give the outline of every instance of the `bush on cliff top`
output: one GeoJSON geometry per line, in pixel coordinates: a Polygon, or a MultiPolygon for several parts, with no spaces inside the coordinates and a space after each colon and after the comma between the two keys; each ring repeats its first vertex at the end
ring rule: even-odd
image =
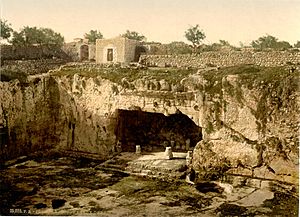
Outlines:
{"type": "Polygon", "coordinates": [[[4,69],[6,70],[1,70],[0,73],[0,81],[2,81],[7,82],[12,80],[17,79],[21,82],[25,82],[27,79],[27,74],[19,70],[8,70],[4,69]]]}

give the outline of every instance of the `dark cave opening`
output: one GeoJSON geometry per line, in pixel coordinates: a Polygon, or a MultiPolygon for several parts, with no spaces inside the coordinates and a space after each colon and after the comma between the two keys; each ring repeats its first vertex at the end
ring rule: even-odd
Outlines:
{"type": "Polygon", "coordinates": [[[140,145],[143,151],[164,151],[166,146],[171,146],[173,151],[187,151],[193,149],[200,140],[202,140],[202,128],[198,126],[186,115],[179,111],[166,117],[163,113],[156,113],[146,112],[139,110],[125,110],[119,109],[117,112],[117,124],[115,130],[116,139],[121,145],[122,151],[128,151],[130,152],[135,151],[135,146],[140,145]]]}

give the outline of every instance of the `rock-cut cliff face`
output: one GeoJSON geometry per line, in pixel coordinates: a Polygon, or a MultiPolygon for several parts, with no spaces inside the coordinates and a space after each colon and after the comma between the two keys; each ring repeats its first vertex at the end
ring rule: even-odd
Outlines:
{"type": "Polygon", "coordinates": [[[89,70],[68,74],[63,73],[64,68],[55,73],[32,77],[25,82],[18,81],[0,82],[0,129],[1,159],[5,160],[48,148],[90,155],[94,154],[99,158],[106,159],[121,150],[134,150],[135,145],[140,145],[145,149],[151,150],[156,145],[160,151],[166,144],[182,151],[195,146],[193,164],[195,170],[207,176],[207,172],[223,173],[278,180],[293,183],[298,176],[299,91],[298,86],[299,72],[290,72],[283,68],[239,67],[216,70],[217,69],[188,74],[179,81],[168,79],[168,72],[164,72],[164,78],[151,76],[143,72],[134,79],[124,76],[118,80],[112,81],[107,74],[91,76],[89,70]]]}
{"type": "Polygon", "coordinates": [[[15,80],[8,82],[0,82],[0,131],[1,159],[5,160],[28,154],[38,150],[55,147],[59,140],[56,136],[58,118],[60,95],[57,83],[53,78],[48,76],[46,77],[40,76],[42,77],[33,77],[27,82],[22,82],[15,80]]]}
{"type": "Polygon", "coordinates": [[[62,151],[66,150],[91,153],[97,154],[105,160],[112,154],[112,145],[115,144],[115,138],[113,124],[115,119],[112,115],[108,116],[105,102],[109,102],[114,93],[111,90],[112,83],[105,80],[97,80],[101,83],[95,83],[93,79],[83,79],[79,82],[86,82],[86,92],[84,96],[78,94],[78,76],[68,79],[53,77],[46,75],[30,77],[27,82],[20,82],[17,80],[6,82],[0,82],[0,129],[1,159],[6,160],[29,154],[33,152],[47,149],[56,148],[62,151]],[[92,99],[91,95],[96,95],[92,99]]]}
{"type": "Polygon", "coordinates": [[[248,68],[242,68],[234,73],[226,74],[226,70],[214,73],[204,73],[205,82],[201,85],[205,98],[203,102],[203,127],[205,131],[205,139],[198,143],[194,151],[194,168],[207,177],[212,177],[217,176],[223,173],[248,177],[264,179],[274,179],[290,183],[298,182],[298,165],[299,154],[298,150],[299,138],[299,123],[300,117],[299,106],[300,98],[298,86],[299,82],[299,72],[291,71],[281,68],[257,68],[253,67],[250,72],[248,68]]]}

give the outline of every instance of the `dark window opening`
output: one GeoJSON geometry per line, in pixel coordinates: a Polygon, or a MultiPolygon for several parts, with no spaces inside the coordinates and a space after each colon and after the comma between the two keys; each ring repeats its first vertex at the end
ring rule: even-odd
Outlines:
{"type": "Polygon", "coordinates": [[[107,49],[107,61],[113,61],[113,49],[107,49]]]}

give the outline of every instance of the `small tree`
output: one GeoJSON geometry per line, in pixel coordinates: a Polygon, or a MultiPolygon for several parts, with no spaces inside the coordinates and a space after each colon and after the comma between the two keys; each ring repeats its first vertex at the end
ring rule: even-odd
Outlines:
{"type": "Polygon", "coordinates": [[[191,47],[187,44],[183,42],[179,41],[175,41],[165,45],[166,50],[168,54],[185,54],[192,53],[192,51],[191,47]]]}
{"type": "Polygon", "coordinates": [[[185,36],[187,40],[191,42],[194,49],[194,52],[198,46],[199,48],[199,44],[200,46],[202,40],[206,37],[204,31],[199,29],[199,25],[198,24],[195,26],[193,26],[188,29],[185,32],[185,36]]]}
{"type": "Polygon", "coordinates": [[[300,48],[300,41],[297,41],[294,45],[295,48],[300,48]]]}
{"type": "Polygon", "coordinates": [[[219,40],[219,44],[222,46],[231,46],[229,42],[225,40],[219,40]]]}
{"type": "Polygon", "coordinates": [[[142,35],[135,31],[132,31],[126,30],[126,33],[125,33],[120,36],[126,37],[126,38],[135,40],[140,41],[145,41],[146,39],[147,38],[143,35],[142,35]]]}
{"type": "Polygon", "coordinates": [[[38,44],[39,45],[52,45],[60,47],[63,45],[64,41],[64,37],[59,33],[54,32],[52,29],[46,28],[41,28],[25,26],[20,32],[16,32],[16,31],[13,32],[13,36],[11,42],[13,45],[20,46],[25,46],[38,44]]]}
{"type": "Polygon", "coordinates": [[[270,35],[268,35],[260,37],[256,40],[251,42],[251,46],[256,49],[262,50],[270,48],[273,49],[280,49],[278,50],[287,49],[291,47],[291,46],[288,42],[284,41],[277,41],[279,40],[275,37],[270,35]]]}
{"type": "Polygon", "coordinates": [[[8,39],[10,37],[13,30],[11,27],[11,24],[7,23],[7,20],[4,20],[0,19],[0,38],[3,39],[8,39]]]}
{"type": "Polygon", "coordinates": [[[25,40],[24,33],[22,32],[13,31],[12,39],[10,40],[10,44],[11,43],[16,46],[24,46],[26,45],[25,40]]]}
{"type": "Polygon", "coordinates": [[[96,39],[102,39],[103,37],[102,33],[100,31],[96,30],[90,30],[90,32],[89,33],[85,33],[84,37],[86,40],[87,38],[90,43],[95,43],[96,41],[96,39]]]}

